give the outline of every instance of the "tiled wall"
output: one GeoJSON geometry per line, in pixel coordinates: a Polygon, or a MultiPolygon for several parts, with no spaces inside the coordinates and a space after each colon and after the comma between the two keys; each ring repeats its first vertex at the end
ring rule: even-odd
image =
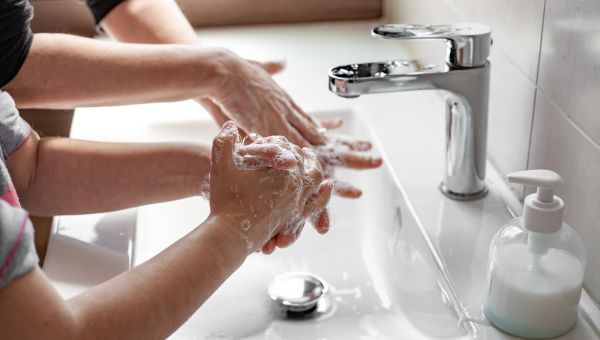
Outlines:
{"type": "MultiPolygon", "coordinates": [[[[564,177],[566,184],[558,193],[566,200],[565,220],[576,229],[586,244],[588,259],[585,286],[596,299],[600,299],[600,4],[597,0],[480,0],[387,0],[385,11],[388,22],[437,23],[465,21],[486,23],[492,27],[494,42],[491,55],[492,71],[488,144],[488,155],[494,165],[502,174],[529,168],[544,168],[556,170],[564,177]]],[[[443,45],[419,44],[411,44],[417,54],[443,53],[443,45]]],[[[515,186],[515,193],[521,197],[522,191],[515,186]]]]}

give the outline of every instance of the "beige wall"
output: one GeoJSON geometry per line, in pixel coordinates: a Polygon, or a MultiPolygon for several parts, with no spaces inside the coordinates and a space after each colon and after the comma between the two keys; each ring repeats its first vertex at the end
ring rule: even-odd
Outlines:
{"type": "MultiPolygon", "coordinates": [[[[382,0],[308,0],[299,1],[292,0],[176,0],[194,27],[278,23],[307,22],[337,20],[349,20],[376,19],[382,16],[382,0]]],[[[35,14],[32,26],[35,31],[42,32],[63,32],[89,36],[95,34],[93,19],[87,7],[80,0],[30,0],[34,7],[35,14]]]]}
{"type": "Polygon", "coordinates": [[[237,25],[252,24],[275,23],[307,22],[337,20],[377,19],[382,16],[382,0],[301,0],[213,0],[176,0],[192,24],[197,27],[206,26],[237,25]]]}
{"type": "Polygon", "coordinates": [[[88,9],[81,1],[75,0],[29,0],[34,9],[34,16],[31,25],[34,32],[51,32],[68,33],[86,36],[92,36],[96,34],[91,13],[88,9]]]}
{"type": "MultiPolygon", "coordinates": [[[[566,201],[565,220],[576,229],[586,244],[588,259],[585,285],[596,299],[600,297],[600,89],[600,3],[596,0],[480,0],[386,0],[384,12],[389,22],[444,22],[467,21],[486,23],[493,28],[492,67],[488,150],[491,161],[504,175],[512,171],[530,168],[548,168],[558,172],[566,179],[566,185],[558,192],[566,201]]],[[[415,54],[444,53],[442,44],[424,46],[413,43],[415,54]]],[[[516,195],[522,196],[522,191],[515,188],[516,195]]]]}

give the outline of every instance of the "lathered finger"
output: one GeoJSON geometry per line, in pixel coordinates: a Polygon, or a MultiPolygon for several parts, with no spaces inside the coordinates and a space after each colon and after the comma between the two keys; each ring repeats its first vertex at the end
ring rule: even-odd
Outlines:
{"type": "Polygon", "coordinates": [[[278,248],[285,248],[289,246],[295,242],[298,238],[302,231],[305,224],[304,220],[298,222],[294,225],[287,228],[275,236],[275,242],[278,248]]]}
{"type": "Polygon", "coordinates": [[[338,196],[346,198],[359,198],[362,194],[362,190],[346,182],[338,180],[334,180],[334,193],[338,196]]]}
{"type": "Polygon", "coordinates": [[[221,168],[222,171],[232,171],[235,161],[234,156],[235,144],[239,138],[238,131],[234,124],[230,121],[224,124],[219,134],[213,139],[212,154],[212,160],[216,167],[221,168]]]}
{"type": "Polygon", "coordinates": [[[319,214],[314,217],[311,218],[311,222],[315,228],[316,231],[320,234],[324,234],[328,232],[330,227],[330,220],[328,211],[325,209],[319,214]]]}
{"type": "MultiPolygon", "coordinates": [[[[304,191],[301,202],[307,204],[311,201],[311,197],[318,195],[319,189],[322,184],[323,176],[324,176],[319,162],[309,158],[305,159],[305,170],[303,179],[304,183],[304,191]]],[[[332,184],[325,184],[324,186],[326,189],[328,185],[332,187],[332,184]]]]}
{"type": "Polygon", "coordinates": [[[305,172],[310,170],[318,172],[318,178],[314,178],[319,184],[325,176],[325,172],[322,166],[318,156],[312,149],[308,148],[302,148],[301,152],[302,152],[305,168],[305,172]]]}
{"type": "Polygon", "coordinates": [[[355,169],[370,169],[379,167],[382,163],[382,159],[380,157],[365,155],[355,152],[348,152],[340,156],[342,160],[342,165],[348,168],[355,169]]]}
{"type": "Polygon", "coordinates": [[[302,216],[305,218],[318,215],[324,210],[331,197],[332,192],[334,187],[333,181],[327,180],[320,184],[316,194],[313,195],[308,201],[304,209],[302,216]]]}
{"type": "Polygon", "coordinates": [[[341,144],[347,146],[350,150],[357,151],[368,151],[372,149],[372,143],[368,141],[357,140],[349,136],[343,135],[335,135],[329,138],[333,138],[333,142],[341,144]]]}
{"type": "Polygon", "coordinates": [[[271,238],[261,249],[261,251],[266,255],[273,253],[276,248],[276,242],[275,238],[271,238]]]}
{"type": "Polygon", "coordinates": [[[242,144],[244,145],[248,145],[254,143],[256,143],[260,138],[261,140],[262,136],[256,133],[250,133],[243,139],[242,144]]]}
{"type": "Polygon", "coordinates": [[[251,145],[243,146],[238,148],[238,154],[243,157],[241,160],[246,167],[251,168],[259,168],[270,167],[281,170],[293,168],[298,163],[294,153],[275,144],[249,144],[251,145]]]}
{"type": "Polygon", "coordinates": [[[338,118],[329,119],[325,119],[320,121],[320,125],[324,128],[329,129],[335,129],[339,128],[343,125],[343,121],[342,119],[338,117],[338,118]]]}

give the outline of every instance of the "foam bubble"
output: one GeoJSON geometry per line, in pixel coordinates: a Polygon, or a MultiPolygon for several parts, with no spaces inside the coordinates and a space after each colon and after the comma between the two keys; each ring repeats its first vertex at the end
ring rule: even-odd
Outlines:
{"type": "Polygon", "coordinates": [[[240,238],[245,242],[247,250],[252,250],[254,247],[254,242],[249,238],[248,234],[244,233],[241,229],[240,232],[240,238]]]}
{"type": "MultiPolygon", "coordinates": [[[[303,215],[304,205],[302,201],[304,194],[304,188],[308,185],[314,186],[313,179],[304,173],[304,168],[315,168],[317,160],[312,151],[303,150],[289,142],[286,138],[281,136],[261,137],[255,134],[244,140],[244,144],[249,140],[257,144],[271,144],[273,149],[267,151],[277,153],[270,159],[265,159],[253,154],[241,155],[239,148],[243,147],[238,138],[234,146],[232,158],[236,168],[241,171],[248,171],[262,169],[268,169],[259,178],[259,184],[274,184],[276,179],[284,172],[284,184],[281,190],[258,195],[252,202],[242,201],[240,194],[240,188],[235,184],[228,186],[230,190],[238,200],[242,211],[230,214],[231,219],[239,221],[238,230],[240,236],[250,253],[255,247],[259,248],[267,242],[279,231],[285,235],[295,235],[307,219],[303,215]],[[256,244],[254,226],[262,210],[270,211],[268,219],[268,231],[263,244],[256,244]],[[283,211],[278,209],[281,198],[290,203],[286,204],[292,211],[283,211]],[[295,161],[296,166],[286,170],[278,170],[295,161]]],[[[224,127],[221,137],[230,139],[234,136],[238,136],[236,127],[231,124],[224,127]]],[[[207,196],[210,186],[209,177],[206,178],[207,185],[202,184],[201,192],[207,196]]],[[[224,140],[216,140],[215,147],[223,146],[224,140]]],[[[219,160],[222,156],[217,148],[214,153],[215,157],[219,160]]]]}
{"type": "Polygon", "coordinates": [[[206,198],[206,199],[210,199],[210,173],[207,173],[203,179],[200,185],[200,196],[206,198]]]}
{"type": "Polygon", "coordinates": [[[248,231],[251,227],[251,223],[250,221],[246,219],[241,222],[240,225],[241,230],[246,231],[248,231]]]}

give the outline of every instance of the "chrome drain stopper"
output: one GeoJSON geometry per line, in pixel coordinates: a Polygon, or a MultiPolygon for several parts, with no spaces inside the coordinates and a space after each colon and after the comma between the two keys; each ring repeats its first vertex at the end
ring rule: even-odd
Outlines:
{"type": "Polygon", "coordinates": [[[296,272],[290,272],[276,276],[268,288],[268,293],[271,299],[278,304],[281,309],[288,317],[297,318],[301,318],[311,314],[316,311],[320,300],[329,289],[322,279],[310,273],[296,272]]]}

